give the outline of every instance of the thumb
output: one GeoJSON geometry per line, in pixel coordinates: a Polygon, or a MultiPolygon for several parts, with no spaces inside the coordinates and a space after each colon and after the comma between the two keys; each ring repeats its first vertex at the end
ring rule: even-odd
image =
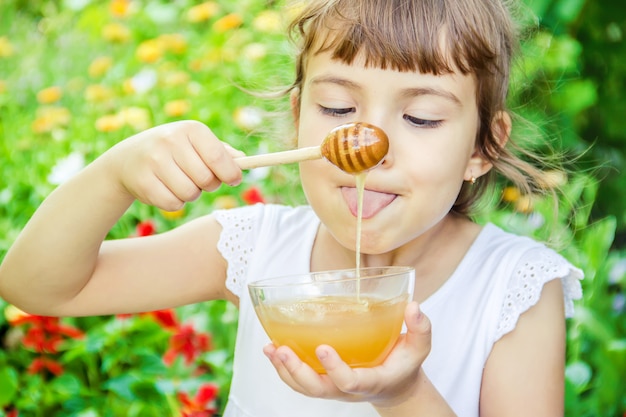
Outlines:
{"type": "Polygon", "coordinates": [[[406,342],[421,352],[430,352],[431,346],[431,323],[429,319],[421,310],[417,301],[413,301],[407,305],[405,312],[405,322],[407,327],[406,342]]]}

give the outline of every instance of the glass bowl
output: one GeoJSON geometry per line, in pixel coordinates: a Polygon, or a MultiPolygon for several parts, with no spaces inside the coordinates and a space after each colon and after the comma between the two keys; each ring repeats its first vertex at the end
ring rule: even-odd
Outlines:
{"type": "Polygon", "coordinates": [[[373,267],[354,269],[327,271],[259,280],[248,285],[249,292],[258,318],[273,344],[277,346],[287,345],[305,362],[321,374],[325,371],[315,354],[316,347],[323,344],[332,346],[350,367],[371,367],[381,364],[394,346],[401,332],[406,304],[412,299],[414,282],[414,269],[410,267],[394,266],[390,267],[373,267]]]}

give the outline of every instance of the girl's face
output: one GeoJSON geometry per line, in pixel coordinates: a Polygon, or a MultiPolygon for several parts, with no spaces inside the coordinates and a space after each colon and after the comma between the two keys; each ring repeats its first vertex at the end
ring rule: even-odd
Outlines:
{"type": "MultiPolygon", "coordinates": [[[[362,60],[350,66],[331,59],[328,52],[309,57],[300,96],[300,107],[296,109],[298,124],[298,142],[300,147],[320,145],[329,131],[338,125],[355,121],[371,123],[383,129],[389,137],[389,152],[383,163],[367,174],[360,250],[368,255],[390,252],[415,239],[438,223],[449,213],[464,181],[481,175],[489,169],[482,159],[474,155],[474,143],[479,122],[474,78],[456,73],[440,76],[364,67],[362,60]]],[[[308,200],[329,232],[346,248],[355,249],[357,202],[354,176],[343,172],[325,160],[303,162],[300,168],[302,184],[308,200]]]]}

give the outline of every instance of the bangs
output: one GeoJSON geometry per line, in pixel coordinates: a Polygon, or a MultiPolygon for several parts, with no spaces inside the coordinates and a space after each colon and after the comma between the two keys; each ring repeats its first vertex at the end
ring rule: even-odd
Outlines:
{"type": "Polygon", "coordinates": [[[332,58],[351,65],[359,57],[364,58],[365,66],[408,72],[431,73],[437,75],[459,71],[464,74],[486,72],[493,74],[503,67],[496,62],[500,49],[498,31],[489,15],[477,0],[475,7],[464,7],[454,0],[428,0],[422,1],[388,0],[349,2],[334,0],[315,10],[309,9],[309,16],[302,16],[292,28],[301,35],[301,52],[307,54],[330,53],[332,58]]]}

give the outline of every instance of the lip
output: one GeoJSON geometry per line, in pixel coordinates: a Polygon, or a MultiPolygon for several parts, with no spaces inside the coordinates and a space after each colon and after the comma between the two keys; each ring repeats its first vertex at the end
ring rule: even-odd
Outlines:
{"type": "MultiPolygon", "coordinates": [[[[366,189],[365,188],[363,196],[363,206],[362,219],[368,219],[373,217],[393,202],[399,196],[396,194],[366,189]]],[[[341,187],[342,195],[352,215],[356,217],[358,216],[358,197],[356,187],[341,187]]]]}

